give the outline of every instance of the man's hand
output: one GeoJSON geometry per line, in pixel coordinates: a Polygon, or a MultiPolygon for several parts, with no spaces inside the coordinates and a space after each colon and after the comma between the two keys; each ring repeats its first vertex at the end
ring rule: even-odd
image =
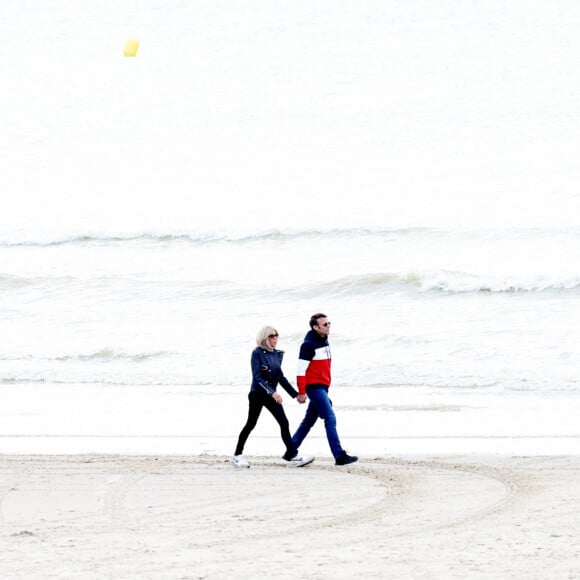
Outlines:
{"type": "Polygon", "coordinates": [[[283,403],[283,399],[281,395],[279,393],[275,392],[272,395],[273,399],[279,404],[281,404],[283,403]]]}
{"type": "Polygon", "coordinates": [[[307,400],[307,396],[304,394],[305,395],[298,394],[296,398],[300,404],[304,404],[307,400]]]}

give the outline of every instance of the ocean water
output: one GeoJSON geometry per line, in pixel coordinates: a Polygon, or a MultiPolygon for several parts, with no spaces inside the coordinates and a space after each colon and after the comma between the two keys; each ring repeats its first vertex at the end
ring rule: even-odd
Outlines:
{"type": "Polygon", "coordinates": [[[371,400],[376,392],[422,393],[431,398],[443,393],[528,393],[547,397],[580,392],[580,167],[576,160],[580,137],[579,4],[532,1],[288,2],[253,3],[158,1],[127,2],[50,0],[41,3],[4,0],[0,6],[0,58],[4,88],[0,109],[0,384],[6,388],[35,385],[47,390],[73,385],[77,394],[97,388],[184,388],[196,392],[244,393],[249,383],[249,358],[257,329],[270,323],[280,331],[287,375],[293,378],[298,349],[312,312],[324,311],[332,321],[334,384],[371,400]],[[141,40],[137,58],[123,58],[122,49],[130,36],[141,40]]]}
{"type": "Polygon", "coordinates": [[[514,231],[368,230],[338,230],[328,231],[267,232],[250,236],[197,237],[181,234],[70,238],[45,242],[4,242],[0,252],[9,269],[2,274],[2,382],[107,383],[121,385],[245,385],[248,381],[248,361],[255,334],[262,324],[272,323],[280,330],[288,376],[293,377],[297,352],[311,313],[322,309],[332,318],[336,383],[352,386],[415,386],[553,391],[579,389],[577,371],[580,360],[580,277],[574,268],[580,261],[579,232],[514,231]],[[559,264],[552,256],[567,256],[559,264]]]}

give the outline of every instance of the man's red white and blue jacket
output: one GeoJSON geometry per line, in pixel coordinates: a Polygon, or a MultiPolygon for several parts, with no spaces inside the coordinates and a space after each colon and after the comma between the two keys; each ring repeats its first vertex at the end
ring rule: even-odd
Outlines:
{"type": "Polygon", "coordinates": [[[308,391],[310,387],[330,386],[331,382],[331,356],[329,344],[326,337],[322,337],[312,329],[306,335],[300,349],[299,355],[297,375],[297,383],[299,394],[303,395],[308,391]]]}

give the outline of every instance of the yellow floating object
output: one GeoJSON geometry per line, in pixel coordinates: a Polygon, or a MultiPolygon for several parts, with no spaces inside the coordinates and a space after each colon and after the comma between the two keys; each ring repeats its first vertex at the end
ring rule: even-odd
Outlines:
{"type": "Polygon", "coordinates": [[[135,57],[139,48],[139,40],[137,39],[129,39],[126,44],[124,50],[124,56],[127,57],[135,57]]]}

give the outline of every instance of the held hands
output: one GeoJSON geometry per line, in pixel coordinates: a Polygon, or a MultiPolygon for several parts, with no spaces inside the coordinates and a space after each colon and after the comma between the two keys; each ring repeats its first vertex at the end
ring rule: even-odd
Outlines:
{"type": "MultiPolygon", "coordinates": [[[[270,396],[279,404],[283,404],[283,399],[282,397],[279,393],[275,392],[270,396]]],[[[302,404],[306,403],[307,399],[307,395],[300,395],[300,394],[296,396],[298,403],[302,404]]]]}

